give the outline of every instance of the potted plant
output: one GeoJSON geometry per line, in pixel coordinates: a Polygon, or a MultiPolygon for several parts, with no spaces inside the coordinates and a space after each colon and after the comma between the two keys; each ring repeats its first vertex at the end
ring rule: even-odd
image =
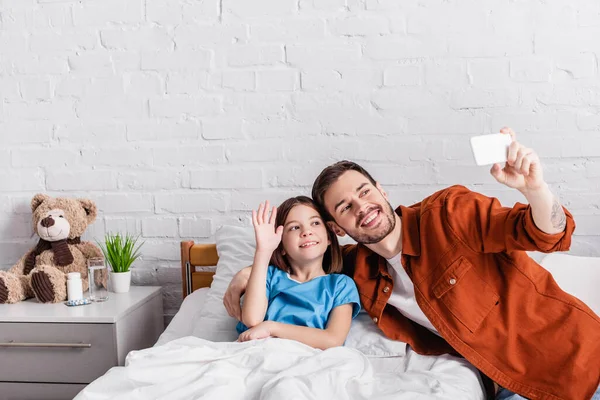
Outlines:
{"type": "Polygon", "coordinates": [[[130,269],[131,265],[140,255],[139,251],[144,242],[138,243],[139,236],[135,237],[128,234],[122,235],[118,233],[114,234],[108,233],[105,236],[105,244],[98,243],[100,246],[106,261],[111,266],[110,278],[113,292],[118,293],[128,292],[130,287],[131,277],[131,273],[130,269]]]}

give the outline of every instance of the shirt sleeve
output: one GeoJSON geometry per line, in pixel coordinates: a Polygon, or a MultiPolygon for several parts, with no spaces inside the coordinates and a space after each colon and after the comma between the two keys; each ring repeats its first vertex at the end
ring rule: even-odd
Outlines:
{"type": "Polygon", "coordinates": [[[332,309],[338,306],[346,304],[353,304],[353,311],[352,318],[356,317],[360,311],[361,307],[359,294],[355,283],[352,279],[347,276],[343,275],[339,275],[336,285],[334,300],[332,309]]]}
{"type": "Polygon", "coordinates": [[[569,249],[575,225],[572,215],[563,207],[566,217],[566,227],[564,231],[556,234],[549,234],[540,230],[535,224],[530,206],[525,204],[517,203],[512,207],[503,207],[496,198],[491,198],[469,190],[461,186],[455,186],[448,189],[445,198],[444,205],[449,226],[462,241],[474,251],[488,253],[496,253],[506,251],[536,251],[545,252],[564,251],[569,249]]]}
{"type": "Polygon", "coordinates": [[[270,297],[272,285],[273,278],[279,270],[278,269],[278,268],[273,265],[269,265],[267,273],[266,282],[266,296],[269,301],[270,301],[271,297],[270,297]]]}

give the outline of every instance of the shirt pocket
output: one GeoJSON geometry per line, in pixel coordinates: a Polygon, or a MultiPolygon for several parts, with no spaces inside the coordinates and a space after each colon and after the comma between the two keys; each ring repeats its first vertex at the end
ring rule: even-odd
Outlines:
{"type": "Polygon", "coordinates": [[[499,296],[490,285],[480,278],[473,266],[463,255],[460,258],[453,262],[433,286],[433,293],[461,323],[467,327],[471,332],[475,332],[492,309],[498,304],[499,296]]]}

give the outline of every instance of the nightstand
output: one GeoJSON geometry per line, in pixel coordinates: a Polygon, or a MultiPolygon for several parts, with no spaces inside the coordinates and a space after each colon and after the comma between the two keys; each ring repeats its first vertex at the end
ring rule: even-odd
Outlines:
{"type": "Polygon", "coordinates": [[[53,304],[42,304],[33,299],[20,303],[0,305],[0,399],[71,399],[88,384],[114,366],[123,365],[128,351],[152,347],[164,329],[161,287],[133,286],[128,293],[109,293],[108,301],[81,306],[69,307],[63,303],[53,304]]]}

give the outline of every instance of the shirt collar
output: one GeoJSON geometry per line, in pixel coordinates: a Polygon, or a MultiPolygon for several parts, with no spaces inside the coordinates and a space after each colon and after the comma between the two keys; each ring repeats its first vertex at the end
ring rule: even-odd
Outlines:
{"type": "Polygon", "coordinates": [[[420,246],[419,217],[418,219],[419,212],[417,208],[400,206],[396,209],[396,213],[402,218],[402,253],[411,256],[420,256],[421,251],[420,246]]]}

